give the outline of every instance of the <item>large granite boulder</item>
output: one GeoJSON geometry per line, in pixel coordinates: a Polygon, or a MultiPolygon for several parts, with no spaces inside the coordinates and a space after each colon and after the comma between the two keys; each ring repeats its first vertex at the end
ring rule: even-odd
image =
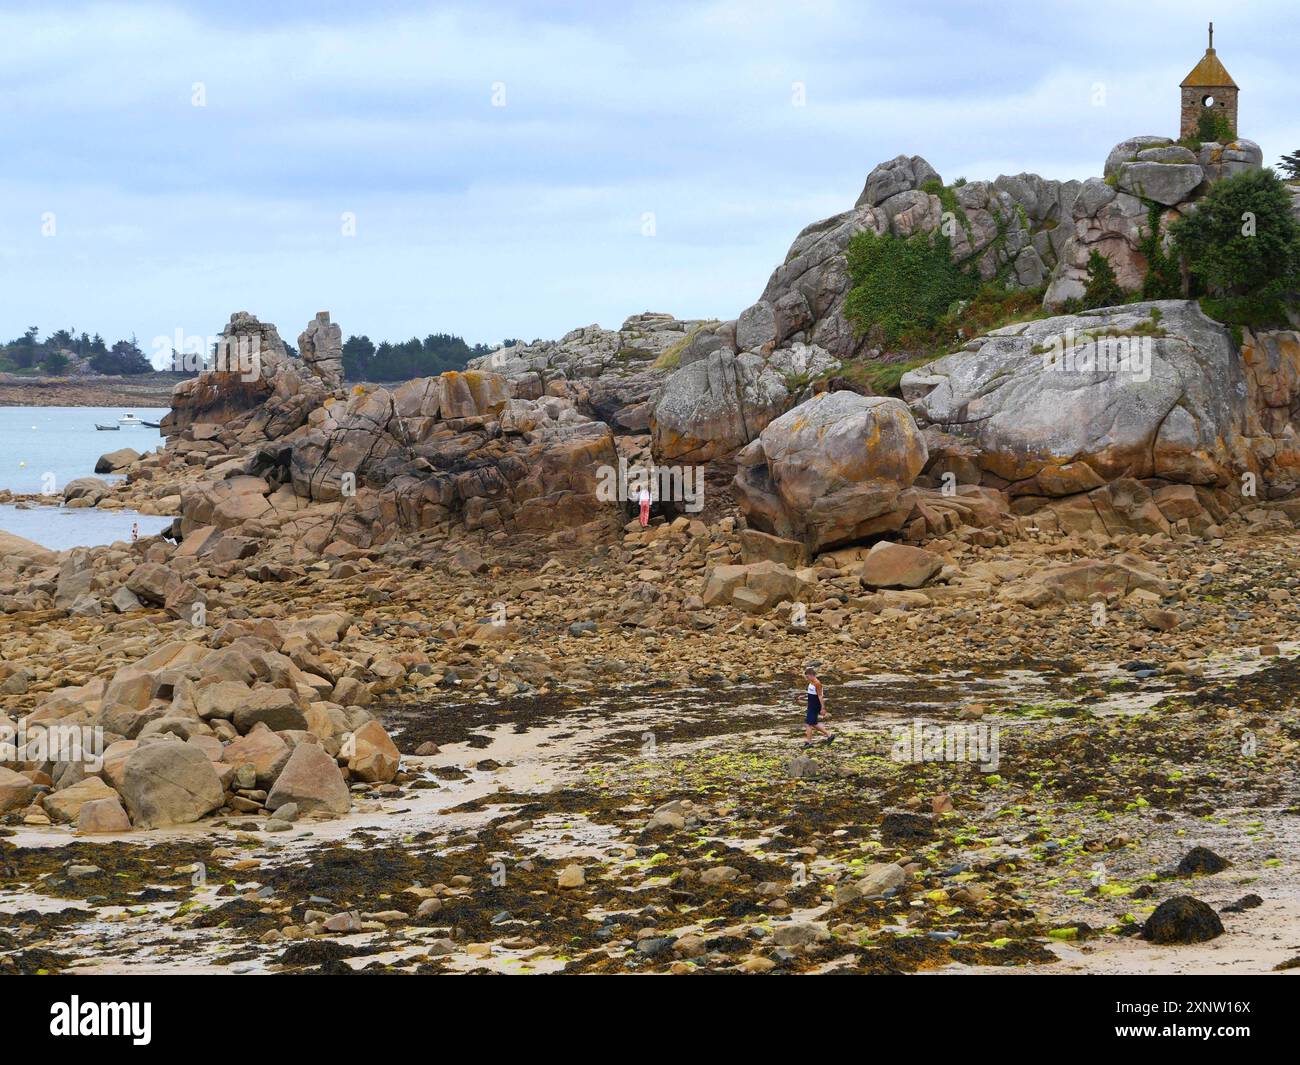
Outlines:
{"type": "MultiPolygon", "coordinates": [[[[1144,158],[1149,152],[1139,153],[1138,161],[1122,163],[1118,172],[1117,187],[1122,191],[1145,200],[1171,207],[1183,202],[1203,183],[1204,173],[1187,149],[1177,149],[1192,158],[1179,161],[1144,158]]],[[[1167,153],[1174,149],[1158,149],[1167,153]]]]}
{"type": "Polygon", "coordinates": [[[855,207],[877,207],[901,192],[912,191],[933,180],[940,180],[939,174],[921,157],[900,155],[875,167],[867,178],[862,192],[855,203],[855,207]]]}
{"type": "Polygon", "coordinates": [[[1108,154],[1103,166],[1103,179],[1110,179],[1117,176],[1122,165],[1126,163],[1136,161],[1141,152],[1175,146],[1175,142],[1170,137],[1151,135],[1139,135],[1122,140],[1108,154]]]}
{"type": "Polygon", "coordinates": [[[777,536],[803,540],[813,552],[902,527],[914,504],[907,492],[928,459],[924,438],[903,401],[885,397],[864,397],[848,391],[817,395],[773,421],[737,458],[736,490],[738,502],[752,526],[777,536]]]}
{"type": "Polygon", "coordinates": [[[1256,464],[1247,447],[1247,388],[1242,363],[1226,328],[1206,317],[1195,302],[1168,300],[1063,316],[1009,326],[971,342],[962,350],[904,375],[900,386],[918,421],[976,442],[979,466],[1017,494],[1062,495],[1096,486],[1092,473],[1103,480],[1158,477],[1177,482],[1222,485],[1256,464]]]}
{"type": "Polygon", "coordinates": [[[829,372],[839,364],[820,348],[799,344],[764,356],[751,351],[737,353],[727,347],[678,369],[652,401],[650,424],[654,454],[659,460],[699,462],[730,456],[757,436],[770,422],[792,405],[794,393],[811,379],[829,372]]]}
{"type": "Polygon", "coordinates": [[[126,760],[119,789],[135,828],[151,829],[193,822],[224,804],[224,789],[212,762],[201,748],[189,743],[170,740],[160,740],[135,748],[126,760]]]}
{"type": "Polygon", "coordinates": [[[1263,151],[1257,143],[1242,138],[1229,143],[1202,142],[1195,157],[1205,176],[1206,186],[1197,192],[1204,194],[1210,184],[1222,179],[1262,168],[1263,164],[1263,151]]]}
{"type": "Polygon", "coordinates": [[[37,794],[37,788],[30,778],[4,766],[0,766],[0,816],[14,809],[19,809],[29,804],[33,796],[37,794]]]}
{"type": "Polygon", "coordinates": [[[64,487],[62,495],[65,503],[79,502],[83,505],[93,506],[111,494],[112,488],[108,483],[97,477],[86,476],[70,480],[64,487]]]}
{"type": "Polygon", "coordinates": [[[141,457],[140,453],[129,447],[125,447],[101,455],[97,461],[94,469],[94,473],[113,473],[126,468],[139,461],[141,457]]]}
{"type": "Polygon", "coordinates": [[[0,529],[0,556],[10,561],[28,565],[47,565],[57,560],[57,553],[34,542],[0,529]]]}
{"type": "Polygon", "coordinates": [[[348,786],[336,761],[321,745],[314,743],[300,743],[294,749],[266,798],[266,808],[273,811],[292,802],[303,815],[338,815],[348,813],[351,804],[348,786]]]}
{"type": "Polygon", "coordinates": [[[765,560],[756,563],[739,565],[717,565],[706,571],[702,600],[706,607],[724,605],[733,606],[751,613],[763,613],[782,602],[794,602],[806,599],[816,582],[812,570],[792,569],[777,561],[765,560]]]}

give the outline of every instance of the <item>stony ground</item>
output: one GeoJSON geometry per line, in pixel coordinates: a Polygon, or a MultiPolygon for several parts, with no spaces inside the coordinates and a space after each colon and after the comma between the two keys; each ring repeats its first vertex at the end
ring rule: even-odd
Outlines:
{"type": "MultiPolygon", "coordinates": [[[[706,565],[739,549],[725,519],[628,533],[620,546],[572,550],[483,545],[481,566],[450,565],[437,539],[208,579],[209,625],[347,611],[356,622],[336,651],[351,661],[402,665],[373,684],[375,710],[406,756],[393,786],[357,789],[352,814],[268,834],[256,815],[92,842],[62,828],[15,824],[0,830],[0,969],[24,971],[210,968],[216,971],[943,971],[991,968],[1019,971],[1268,971],[1299,954],[1297,704],[1295,534],[1246,531],[1225,540],[1026,541],[986,548],[953,543],[942,584],[921,593],[868,593],[829,570],[801,628],[777,612],[755,616],[698,602],[706,565]],[[1086,601],[1031,610],[998,593],[1027,583],[1048,561],[1127,553],[1142,558],[1174,586],[1172,631],[1151,627],[1143,597],[1112,602],[1101,619],[1086,601]],[[1153,946],[1134,934],[1159,901],[1186,893],[1219,908],[1254,894],[1261,904],[1221,915],[1227,934],[1193,946],[1153,946]],[[914,723],[996,729],[997,766],[896,758],[897,729],[914,723]],[[799,696],[805,662],[821,667],[836,744],[803,750],[799,696]],[[1174,868],[1198,845],[1230,862],[1221,872],[1177,874],[1174,868]]],[[[29,682],[5,707],[22,713],[47,691],[103,672],[186,628],[159,609],[116,618],[0,616],[7,672],[22,668],[29,682]]]]}

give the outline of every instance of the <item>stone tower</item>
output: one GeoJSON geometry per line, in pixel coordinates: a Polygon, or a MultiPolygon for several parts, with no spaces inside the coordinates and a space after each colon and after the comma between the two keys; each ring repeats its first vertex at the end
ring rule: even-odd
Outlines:
{"type": "Polygon", "coordinates": [[[1213,109],[1225,117],[1235,136],[1238,131],[1238,87],[1218,58],[1213,43],[1213,24],[1209,23],[1209,45],[1203,58],[1181,83],[1181,107],[1180,138],[1195,134],[1201,113],[1207,109],[1213,109]]]}

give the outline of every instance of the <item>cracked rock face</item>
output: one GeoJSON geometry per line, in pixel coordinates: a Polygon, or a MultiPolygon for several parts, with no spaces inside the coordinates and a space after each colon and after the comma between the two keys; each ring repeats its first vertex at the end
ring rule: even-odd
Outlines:
{"type": "Polygon", "coordinates": [[[967,348],[904,375],[900,387],[920,422],[975,441],[980,468],[1011,485],[1046,495],[1065,494],[1049,481],[1058,474],[1076,491],[1091,487],[1091,473],[1103,479],[1157,477],[1190,484],[1225,485],[1241,471],[1258,468],[1248,446],[1247,385],[1243,367],[1227,329],[1204,316],[1195,302],[1170,300],[1107,309],[1013,325],[972,342],[967,348]],[[1119,360],[1125,349],[1131,354],[1127,369],[1119,360]],[[1067,468],[1089,476],[1064,475],[1067,468]]]}
{"type": "Polygon", "coordinates": [[[352,498],[355,505],[331,533],[350,543],[370,545],[391,538],[398,527],[422,529],[458,525],[469,531],[540,532],[617,518],[617,506],[600,499],[596,491],[599,468],[618,462],[610,428],[579,413],[572,401],[559,396],[530,400],[509,399],[507,381],[495,374],[449,372],[438,377],[407,381],[393,391],[376,387],[314,410],[306,427],[257,449],[244,463],[252,478],[233,477],[185,496],[182,506],[182,530],[214,523],[231,504],[219,502],[221,483],[255,481],[261,488],[247,493],[252,501],[239,503],[238,516],[281,525],[314,506],[352,498]],[[258,506],[258,492],[270,493],[264,509],[258,506]]]}
{"type": "Polygon", "coordinates": [[[470,362],[469,369],[499,374],[526,387],[530,381],[543,387],[554,380],[628,376],[645,370],[666,351],[678,345],[705,322],[698,320],[679,320],[667,313],[647,311],[627,318],[618,330],[609,330],[593,324],[572,330],[558,341],[540,340],[506,346],[470,362]]]}
{"type": "Polygon", "coordinates": [[[617,432],[645,432],[649,425],[649,399],[670,372],[654,365],[666,353],[679,352],[684,362],[695,335],[718,323],[676,319],[670,314],[649,311],[628,317],[618,330],[606,330],[595,324],[572,330],[559,340],[512,344],[469,362],[468,370],[500,375],[507,380],[513,398],[534,400],[546,395],[571,398],[582,413],[608,423],[617,432]]]}
{"type": "MultiPolygon", "coordinates": [[[[391,389],[359,385],[346,396],[333,387],[341,376],[340,329],[321,311],[300,337],[303,359],[288,358],[273,326],[242,312],[233,315],[225,335],[236,349],[241,341],[264,354],[253,374],[208,371],[177,388],[175,408],[165,424],[169,452],[215,472],[180,491],[177,530],[192,553],[232,560],[247,557],[270,529],[301,529],[313,545],[322,536],[359,546],[386,542],[400,529],[463,528],[491,533],[548,533],[617,520],[618,505],[597,495],[598,470],[618,463],[610,425],[591,418],[593,408],[629,430],[646,419],[645,402],[662,376],[614,375],[586,382],[553,381],[560,393],[520,398],[513,382],[499,374],[473,370],[408,381],[391,389]],[[349,499],[348,513],[323,531],[315,509],[349,499]]],[[[646,345],[640,355],[650,359],[670,335],[684,340],[686,323],[650,313],[629,319],[620,343],[646,345]]],[[[179,610],[185,605],[178,591],[166,607],[179,610]]]]}

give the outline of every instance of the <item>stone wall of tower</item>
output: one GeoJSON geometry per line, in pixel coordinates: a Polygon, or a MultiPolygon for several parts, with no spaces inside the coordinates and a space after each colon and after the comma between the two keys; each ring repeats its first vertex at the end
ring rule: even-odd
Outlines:
{"type": "Polygon", "coordinates": [[[1195,134],[1199,118],[1204,107],[1203,100],[1207,97],[1213,97],[1213,108],[1225,115],[1235,135],[1238,131],[1238,89],[1234,87],[1189,87],[1182,88],[1182,100],[1180,130],[1180,138],[1195,134]]]}

